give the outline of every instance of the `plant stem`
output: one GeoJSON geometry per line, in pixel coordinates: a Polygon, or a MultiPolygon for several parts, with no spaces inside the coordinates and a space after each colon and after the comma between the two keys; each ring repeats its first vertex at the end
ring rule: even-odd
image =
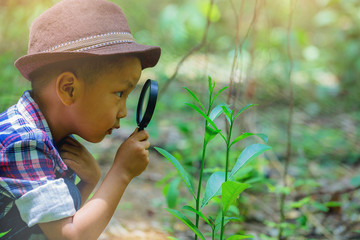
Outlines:
{"type": "Polygon", "coordinates": [[[231,137],[232,127],[233,124],[231,122],[230,128],[229,135],[227,143],[226,161],[225,172],[225,182],[227,181],[228,177],[229,162],[230,146],[231,137]]]}
{"type": "MultiPolygon", "coordinates": [[[[200,196],[202,181],[203,172],[205,160],[205,156],[206,148],[207,144],[205,138],[204,139],[203,150],[202,155],[201,166],[199,178],[198,188],[196,200],[196,210],[199,211],[200,209],[200,196]]],[[[198,229],[199,221],[199,216],[200,215],[196,214],[196,226],[198,229]]],[[[195,233],[195,240],[197,240],[197,236],[195,233]]],[[[207,122],[206,123],[207,125],[207,122]]]]}
{"type": "MultiPolygon", "coordinates": [[[[225,175],[225,183],[228,179],[228,176],[229,160],[230,149],[232,128],[233,126],[233,122],[231,121],[230,125],[230,129],[228,134],[228,138],[226,143],[227,147],[226,154],[226,158],[225,175]]],[[[224,211],[222,211],[221,228],[220,240],[224,239],[223,238],[224,228],[224,211]]]]}
{"type": "MultiPolygon", "coordinates": [[[[206,148],[208,143],[206,139],[206,130],[208,123],[207,119],[205,122],[204,133],[205,134],[204,137],[203,147],[201,165],[199,178],[197,195],[196,200],[196,210],[199,211],[200,211],[200,196],[202,181],[204,165],[205,165],[205,158],[206,148]]],[[[209,94],[208,110],[206,114],[208,117],[209,115],[211,110],[212,104],[212,89],[209,94]]],[[[196,226],[198,229],[199,225],[199,216],[200,215],[196,214],[196,226]]],[[[197,236],[195,233],[195,240],[197,240],[197,236]]],[[[211,87],[209,84],[209,91],[211,87]]]]}

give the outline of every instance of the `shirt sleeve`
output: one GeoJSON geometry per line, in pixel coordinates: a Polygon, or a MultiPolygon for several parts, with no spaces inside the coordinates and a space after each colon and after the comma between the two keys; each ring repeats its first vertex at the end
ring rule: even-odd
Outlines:
{"type": "Polygon", "coordinates": [[[22,220],[30,227],[34,226],[35,224],[53,221],[57,220],[74,215],[76,211],[73,199],[66,184],[65,185],[64,179],[60,178],[55,180],[49,181],[45,184],[28,192],[21,197],[15,201],[15,203],[20,213],[22,220]]]}
{"type": "MultiPolygon", "coordinates": [[[[57,178],[56,165],[60,157],[52,144],[46,141],[40,141],[36,140],[23,140],[12,144],[7,147],[5,156],[7,165],[6,175],[2,173],[1,180],[14,197],[15,203],[20,213],[22,220],[30,227],[40,223],[58,220],[75,214],[76,210],[72,195],[69,190],[69,183],[62,178],[57,178]]],[[[72,183],[75,187],[77,189],[74,183],[72,183]]]]}

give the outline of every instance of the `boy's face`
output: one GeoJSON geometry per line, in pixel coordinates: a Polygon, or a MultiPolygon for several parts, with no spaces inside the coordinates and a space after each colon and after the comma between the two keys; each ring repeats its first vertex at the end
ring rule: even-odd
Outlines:
{"type": "Polygon", "coordinates": [[[138,82],[141,75],[141,64],[138,58],[130,56],[122,59],[117,67],[113,67],[103,74],[100,74],[94,83],[86,84],[85,81],[80,81],[82,86],[77,103],[72,107],[77,108],[72,112],[75,113],[72,123],[74,121],[74,132],[81,137],[90,142],[100,142],[107,134],[111,134],[112,130],[120,127],[120,119],[125,117],[127,115],[126,102],[128,96],[135,87],[138,82]]]}

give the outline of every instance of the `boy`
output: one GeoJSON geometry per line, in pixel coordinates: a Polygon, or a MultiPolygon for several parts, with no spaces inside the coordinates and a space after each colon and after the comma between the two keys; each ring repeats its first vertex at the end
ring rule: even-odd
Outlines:
{"type": "Polygon", "coordinates": [[[75,134],[90,142],[99,142],[108,134],[120,127],[120,119],[126,116],[126,99],[139,80],[142,69],[155,66],[160,56],[160,47],[137,44],[132,36],[125,17],[118,6],[105,0],[63,0],[46,11],[32,23],[30,31],[28,54],[18,59],[15,65],[24,77],[32,82],[32,91],[26,91],[16,104],[0,115],[0,233],[4,235],[2,239],[41,239],[37,233],[43,234],[49,239],[97,239],[110,220],[125,189],[132,179],[143,171],[148,163],[148,149],[150,145],[147,132],[137,130],[119,147],[112,166],[101,185],[90,200],[86,201],[100,178],[99,166],[88,151],[70,135],[75,134]],[[76,185],[74,183],[74,173],[82,180],[76,185]]]}

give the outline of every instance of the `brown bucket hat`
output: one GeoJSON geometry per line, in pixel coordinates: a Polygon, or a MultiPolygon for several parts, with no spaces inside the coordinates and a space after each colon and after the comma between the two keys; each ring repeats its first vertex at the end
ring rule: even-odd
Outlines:
{"type": "Polygon", "coordinates": [[[53,63],[87,57],[122,54],[134,54],[139,57],[143,69],[155,66],[160,58],[161,51],[160,47],[138,44],[133,37],[130,30],[125,16],[120,7],[113,3],[103,0],[63,0],[46,11],[36,19],[35,19],[30,28],[28,51],[27,55],[21,57],[15,61],[15,65],[23,76],[30,81],[29,75],[37,69],[53,63]]]}

